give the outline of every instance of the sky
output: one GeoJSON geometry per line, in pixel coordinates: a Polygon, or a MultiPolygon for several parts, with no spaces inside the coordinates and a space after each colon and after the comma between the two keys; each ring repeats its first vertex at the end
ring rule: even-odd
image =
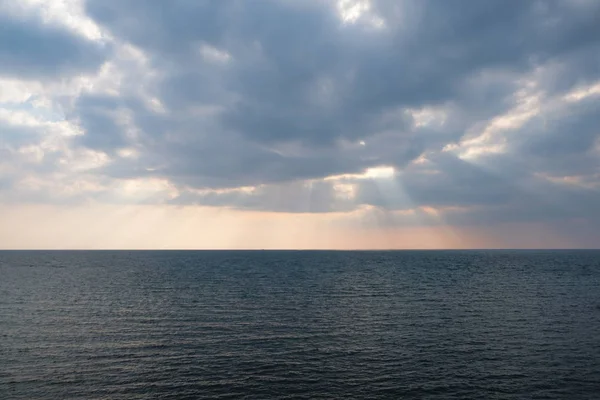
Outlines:
{"type": "Polygon", "coordinates": [[[169,0],[0,0],[0,248],[271,249],[600,248],[600,2],[596,0],[300,0],[169,0]]]}

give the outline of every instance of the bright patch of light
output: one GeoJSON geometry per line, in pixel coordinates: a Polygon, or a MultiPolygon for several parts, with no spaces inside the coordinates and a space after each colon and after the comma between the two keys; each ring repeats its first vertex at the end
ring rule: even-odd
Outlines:
{"type": "Polygon", "coordinates": [[[490,124],[486,128],[484,134],[490,131],[510,130],[514,130],[522,127],[525,123],[538,114],[539,110],[537,109],[534,109],[521,112],[511,112],[501,116],[494,118],[490,124]]]}
{"type": "Polygon", "coordinates": [[[61,25],[74,32],[91,40],[101,40],[103,37],[101,30],[93,20],[86,16],[83,5],[81,0],[22,0],[18,1],[1,3],[0,7],[15,16],[23,18],[33,14],[39,16],[44,23],[61,25]]]}
{"type": "Polygon", "coordinates": [[[363,14],[369,11],[371,6],[369,0],[338,0],[337,6],[340,17],[345,23],[353,23],[357,21],[363,14]]]}
{"type": "Polygon", "coordinates": [[[387,179],[392,178],[395,174],[395,169],[392,167],[372,167],[374,168],[369,168],[365,171],[364,175],[366,178],[377,179],[387,179]]]}
{"type": "Polygon", "coordinates": [[[600,95],[600,82],[583,88],[579,88],[570,92],[563,97],[564,100],[568,102],[577,102],[582,100],[588,97],[596,95],[600,95]]]}
{"type": "Polygon", "coordinates": [[[340,19],[346,24],[353,24],[361,20],[373,28],[380,29],[385,27],[385,23],[384,19],[376,15],[371,12],[371,4],[369,0],[337,0],[337,11],[340,19]]]}
{"type": "Polygon", "coordinates": [[[367,168],[364,173],[360,174],[348,174],[334,175],[323,178],[324,181],[333,181],[354,180],[377,179],[387,179],[391,178],[395,176],[395,171],[394,167],[383,166],[367,168]]]}

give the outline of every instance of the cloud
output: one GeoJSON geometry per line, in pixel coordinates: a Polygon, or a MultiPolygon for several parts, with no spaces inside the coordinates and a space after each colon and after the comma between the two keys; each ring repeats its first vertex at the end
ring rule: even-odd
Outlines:
{"type": "Polygon", "coordinates": [[[58,25],[43,22],[38,18],[31,16],[14,16],[4,12],[0,9],[0,71],[0,75],[34,80],[56,78],[61,76],[89,71],[98,68],[106,57],[109,49],[100,43],[89,40],[58,25]]]}
{"type": "MultiPolygon", "coordinates": [[[[3,178],[14,185],[35,175],[58,188],[69,182],[62,197],[109,202],[135,202],[223,207],[245,210],[304,213],[357,212],[378,225],[491,224],[507,221],[599,218],[594,205],[600,200],[599,125],[600,77],[600,4],[585,0],[554,2],[499,0],[458,4],[438,0],[304,1],[138,1],[92,0],[72,3],[78,23],[72,26],[46,21],[37,14],[0,13],[5,39],[0,45],[0,74],[15,87],[33,88],[25,99],[11,92],[10,102],[0,103],[5,110],[0,146],[19,167],[3,178]],[[394,172],[380,177],[372,171],[383,167],[394,172]],[[23,122],[28,118],[41,122],[35,125],[23,122]],[[26,82],[41,81],[41,89],[26,82]],[[35,162],[36,147],[43,153],[35,162]]],[[[56,197],[49,188],[34,198],[56,197]]]]}

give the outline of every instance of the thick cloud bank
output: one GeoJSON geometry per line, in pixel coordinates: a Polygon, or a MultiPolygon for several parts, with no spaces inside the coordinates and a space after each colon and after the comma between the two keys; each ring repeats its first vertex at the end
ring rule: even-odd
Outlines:
{"type": "Polygon", "coordinates": [[[213,206],[279,212],[377,212],[390,224],[488,224],[510,221],[600,220],[600,2],[591,0],[539,1],[503,0],[467,1],[422,0],[258,1],[67,0],[51,1],[0,2],[0,201],[9,202],[75,203],[85,201],[213,206]]]}

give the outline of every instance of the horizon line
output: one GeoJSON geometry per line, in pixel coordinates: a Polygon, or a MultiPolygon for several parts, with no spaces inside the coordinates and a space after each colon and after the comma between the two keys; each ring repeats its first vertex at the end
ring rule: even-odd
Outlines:
{"type": "Polygon", "coordinates": [[[576,250],[589,251],[599,251],[600,248],[573,247],[569,248],[504,248],[498,247],[496,248],[388,248],[372,248],[341,249],[335,248],[302,248],[298,249],[290,248],[191,248],[167,248],[163,249],[159,248],[101,248],[103,249],[70,248],[0,248],[0,252],[19,251],[98,251],[178,251],[215,252],[219,251],[262,252],[274,252],[278,251],[291,252],[319,252],[323,251],[332,252],[356,252],[361,251],[365,252],[370,251],[374,252],[379,251],[383,252],[402,251],[572,251],[576,250]]]}

